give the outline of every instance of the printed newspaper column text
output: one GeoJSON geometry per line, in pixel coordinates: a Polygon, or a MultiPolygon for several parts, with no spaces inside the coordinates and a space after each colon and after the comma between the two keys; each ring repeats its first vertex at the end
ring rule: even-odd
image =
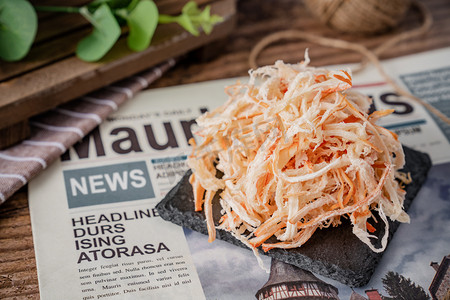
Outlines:
{"type": "Polygon", "coordinates": [[[150,295],[157,297],[160,293],[167,294],[180,294],[198,289],[198,280],[195,267],[190,260],[189,254],[184,250],[180,248],[179,240],[172,237],[173,231],[169,228],[162,228],[158,225],[161,220],[155,207],[151,205],[149,208],[144,206],[121,210],[113,209],[96,213],[89,213],[73,214],[71,220],[74,249],[77,253],[75,261],[77,268],[82,299],[90,299],[123,298],[123,295],[128,294],[134,299],[143,299],[150,295]]]}
{"type": "Polygon", "coordinates": [[[156,179],[156,184],[160,191],[160,196],[162,197],[179,181],[189,168],[187,164],[187,155],[181,155],[181,156],[158,158],[151,159],[151,161],[156,179]]]}
{"type": "Polygon", "coordinates": [[[191,275],[193,271],[185,259],[184,255],[175,255],[163,256],[162,255],[154,258],[125,262],[97,265],[99,266],[78,269],[81,289],[81,291],[84,295],[82,299],[102,299],[125,295],[140,294],[146,295],[150,292],[172,289],[192,284],[191,275]]]}
{"type": "MultiPolygon", "coordinates": [[[[450,67],[446,67],[401,75],[400,78],[414,95],[426,101],[448,117],[450,117],[450,67]]],[[[434,114],[431,114],[432,117],[440,127],[449,142],[450,142],[450,125],[446,123],[434,114]]]]}

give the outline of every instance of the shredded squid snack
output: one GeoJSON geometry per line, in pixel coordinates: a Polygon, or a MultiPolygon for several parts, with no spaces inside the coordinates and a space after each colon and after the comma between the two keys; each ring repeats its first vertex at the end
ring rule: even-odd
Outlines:
{"type": "Polygon", "coordinates": [[[402,210],[405,193],[395,178],[406,178],[397,174],[397,170],[404,165],[404,156],[401,144],[394,133],[374,123],[381,117],[390,114],[393,110],[385,110],[367,114],[371,101],[368,97],[351,91],[352,78],[348,71],[332,71],[308,66],[309,60],[307,54],[304,62],[292,65],[278,61],[273,65],[251,70],[248,84],[237,83],[226,89],[229,99],[224,105],[199,117],[197,121],[202,142],[198,144],[192,139],[193,151],[187,162],[193,171],[190,181],[194,191],[195,209],[205,213],[210,242],[215,239],[215,227],[212,214],[212,199],[219,192],[222,217],[218,228],[227,230],[254,251],[261,245],[264,252],[274,248],[293,248],[303,246],[317,229],[340,225],[342,217],[349,218],[353,226],[353,233],[375,252],[382,252],[387,245],[388,229],[387,217],[402,222],[409,222],[409,216],[402,210]],[[379,218],[386,224],[380,248],[376,248],[371,241],[375,228],[368,222],[374,210],[378,211],[379,218]]]}

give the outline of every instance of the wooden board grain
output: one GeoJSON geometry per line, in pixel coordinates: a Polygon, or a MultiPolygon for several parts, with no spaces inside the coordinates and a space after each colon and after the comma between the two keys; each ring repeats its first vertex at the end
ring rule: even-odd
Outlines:
{"type": "Polygon", "coordinates": [[[39,292],[35,256],[32,237],[31,226],[27,198],[27,189],[23,188],[11,198],[6,205],[0,207],[0,299],[39,299],[39,292]]]}
{"type": "Polygon", "coordinates": [[[0,128],[0,149],[2,149],[10,146],[11,145],[15,144],[29,136],[30,132],[30,128],[27,120],[23,120],[4,128],[0,128]]]}
{"type": "MultiPolygon", "coordinates": [[[[69,56],[73,56],[78,42],[92,31],[92,27],[88,21],[80,14],[74,13],[53,13],[45,15],[39,19],[38,30],[34,43],[28,55],[22,60],[18,62],[2,62],[0,65],[0,83],[8,79],[45,66],[54,63],[69,56]]],[[[161,14],[179,14],[186,1],[177,0],[161,0],[156,2],[158,9],[161,14]]],[[[204,5],[211,4],[213,0],[196,0],[198,5],[204,5]]],[[[44,1],[41,3],[36,3],[40,5],[44,4],[49,5],[53,3],[44,1]]],[[[126,34],[126,27],[123,27],[123,34],[126,34]]],[[[77,1],[80,5],[87,1],[77,1]]]]}
{"type": "Polygon", "coordinates": [[[55,38],[45,43],[41,42],[30,53],[24,61],[16,63],[1,63],[0,69],[0,128],[4,128],[61,104],[148,68],[166,60],[186,53],[201,46],[226,36],[233,30],[235,22],[235,0],[219,0],[211,3],[211,12],[223,16],[224,21],[216,25],[211,35],[202,34],[197,37],[190,35],[179,26],[175,24],[159,25],[156,31],[151,46],[142,52],[132,52],[126,45],[126,35],[122,37],[108,54],[100,62],[90,63],[81,61],[74,54],[77,41],[88,33],[90,29],[86,28],[81,21],[75,31],[67,30],[65,34],[53,33],[55,38]]]}

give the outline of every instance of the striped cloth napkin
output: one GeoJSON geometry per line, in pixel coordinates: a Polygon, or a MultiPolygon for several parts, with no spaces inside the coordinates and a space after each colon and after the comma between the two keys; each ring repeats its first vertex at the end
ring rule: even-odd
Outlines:
{"type": "Polygon", "coordinates": [[[171,59],[148,70],[103,88],[90,94],[67,103],[30,119],[31,134],[29,138],[9,148],[0,151],[0,204],[4,203],[7,199],[59,157],[68,149],[101,123],[110,113],[116,110],[123,103],[133,97],[134,94],[143,89],[158,78],[166,71],[175,64],[175,60],[171,59]]]}

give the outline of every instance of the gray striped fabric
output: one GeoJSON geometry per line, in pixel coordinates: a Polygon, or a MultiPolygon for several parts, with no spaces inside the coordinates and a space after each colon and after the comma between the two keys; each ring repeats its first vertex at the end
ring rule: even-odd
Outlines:
{"type": "Polygon", "coordinates": [[[175,59],[171,60],[131,77],[103,88],[90,94],[72,101],[32,118],[29,123],[31,128],[31,134],[29,138],[9,148],[0,151],[0,204],[4,203],[7,199],[59,157],[63,153],[97,126],[112,112],[116,110],[123,103],[133,97],[135,93],[148,87],[148,85],[157,79],[166,71],[175,64],[175,59]]]}

